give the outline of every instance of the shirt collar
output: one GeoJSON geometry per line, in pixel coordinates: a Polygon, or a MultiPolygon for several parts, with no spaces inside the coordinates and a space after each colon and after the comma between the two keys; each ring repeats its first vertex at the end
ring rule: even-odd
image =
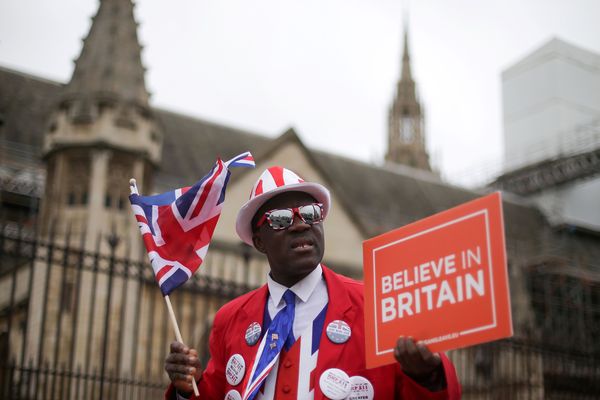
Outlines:
{"type": "MultiPolygon", "coordinates": [[[[314,291],[317,285],[322,278],[322,268],[320,263],[313,271],[300,281],[293,285],[290,289],[298,298],[304,302],[308,300],[314,291]]],[[[268,273],[267,280],[268,289],[275,306],[277,307],[282,299],[284,293],[288,288],[273,280],[268,273]]]]}

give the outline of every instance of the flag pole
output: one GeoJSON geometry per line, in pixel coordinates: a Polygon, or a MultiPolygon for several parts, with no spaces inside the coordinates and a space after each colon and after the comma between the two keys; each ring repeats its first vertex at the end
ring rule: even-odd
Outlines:
{"type": "MultiPolygon", "coordinates": [[[[177,341],[183,344],[184,343],[178,324],[171,304],[169,296],[165,295],[164,297],[165,299],[169,314],[176,337],[177,341]]],[[[199,393],[194,376],[192,380],[192,385],[195,395],[199,397],[199,393]]]]}
{"type": "MultiPolygon", "coordinates": [[[[176,338],[177,341],[184,344],[184,342],[175,316],[169,296],[166,295],[164,296],[168,311],[169,315],[176,338]]],[[[130,190],[132,194],[139,194],[136,183],[136,180],[132,178],[129,182],[130,186],[130,190]]],[[[194,376],[192,380],[192,385],[195,396],[199,396],[199,393],[194,376]]]]}

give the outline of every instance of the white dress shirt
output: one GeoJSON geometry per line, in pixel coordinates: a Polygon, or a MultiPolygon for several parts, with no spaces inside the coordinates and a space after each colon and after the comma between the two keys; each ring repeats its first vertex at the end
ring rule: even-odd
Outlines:
{"type": "MultiPolygon", "coordinates": [[[[326,284],[322,276],[322,268],[320,263],[312,272],[289,289],[296,294],[295,313],[293,327],[294,338],[298,339],[301,335],[309,326],[328,302],[328,296],[326,284]]],[[[268,311],[272,321],[278,312],[285,307],[285,302],[282,296],[288,288],[276,282],[268,274],[267,283],[269,292],[268,303],[268,311]]]]}

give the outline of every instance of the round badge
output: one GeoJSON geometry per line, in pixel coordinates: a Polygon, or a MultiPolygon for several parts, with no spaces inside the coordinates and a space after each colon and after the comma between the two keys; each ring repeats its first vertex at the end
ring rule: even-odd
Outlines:
{"type": "Polygon", "coordinates": [[[370,381],[365,378],[361,376],[354,376],[350,378],[350,395],[346,398],[349,400],[372,400],[374,397],[374,390],[373,386],[370,381]]]}
{"type": "Polygon", "coordinates": [[[242,381],[245,371],[245,362],[243,358],[240,354],[233,354],[229,359],[227,363],[225,371],[226,379],[229,384],[233,386],[238,385],[242,381]]]}
{"type": "Polygon", "coordinates": [[[323,372],[320,377],[319,382],[320,389],[327,398],[334,400],[344,400],[350,393],[350,377],[343,371],[336,368],[330,368],[323,372]]]}
{"type": "Polygon", "coordinates": [[[246,331],[245,336],[246,343],[250,346],[251,346],[255,345],[258,341],[260,337],[261,333],[261,328],[260,324],[256,322],[252,322],[248,327],[246,331]]]}
{"type": "Polygon", "coordinates": [[[224,400],[242,400],[242,398],[240,394],[237,390],[231,390],[225,395],[224,400]]]}
{"type": "Polygon", "coordinates": [[[327,325],[326,332],[327,336],[332,343],[340,344],[345,343],[350,338],[351,334],[351,330],[349,325],[344,321],[340,320],[336,320],[331,322],[327,325]]]}

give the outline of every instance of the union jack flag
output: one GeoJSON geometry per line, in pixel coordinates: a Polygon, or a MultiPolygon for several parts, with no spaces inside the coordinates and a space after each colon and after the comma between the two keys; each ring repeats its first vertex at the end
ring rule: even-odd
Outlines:
{"type": "Polygon", "coordinates": [[[175,289],[185,283],[200,266],[205,258],[215,228],[221,213],[227,184],[230,176],[229,167],[255,167],[254,159],[250,153],[246,152],[226,162],[218,159],[210,172],[191,187],[186,187],[153,196],[141,196],[134,191],[129,197],[132,208],[140,229],[156,279],[164,296],[168,295],[175,289]]]}

